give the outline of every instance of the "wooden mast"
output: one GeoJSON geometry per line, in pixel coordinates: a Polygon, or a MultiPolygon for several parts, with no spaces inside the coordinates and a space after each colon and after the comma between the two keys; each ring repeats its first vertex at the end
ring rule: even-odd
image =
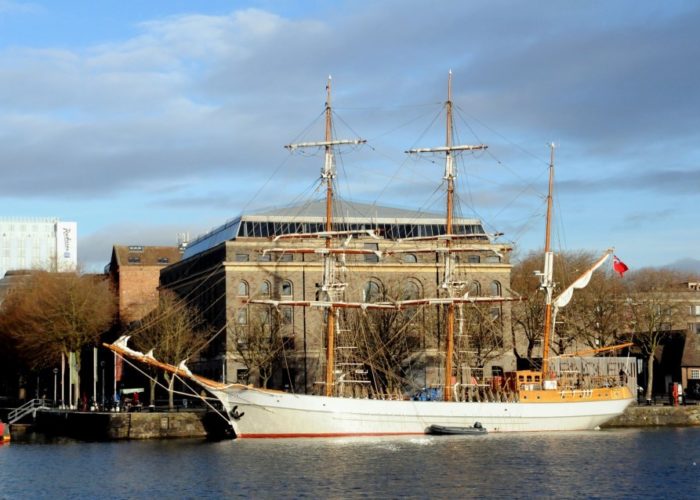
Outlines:
{"type": "MultiPolygon", "coordinates": [[[[299,148],[324,148],[325,152],[324,165],[320,175],[326,186],[325,230],[317,234],[326,239],[325,246],[327,250],[323,255],[323,278],[320,290],[326,294],[329,302],[333,303],[336,299],[335,295],[344,289],[344,284],[337,282],[335,271],[335,253],[332,249],[332,239],[345,232],[333,232],[333,181],[335,177],[335,166],[333,152],[333,147],[340,145],[357,145],[365,143],[364,139],[340,140],[333,140],[332,135],[331,79],[330,75],[327,80],[326,91],[325,116],[325,134],[324,141],[298,143],[284,146],[292,151],[299,148]]],[[[331,396],[333,392],[335,358],[334,354],[335,338],[335,320],[337,316],[337,308],[332,304],[328,312],[326,331],[326,351],[325,396],[331,396]]],[[[309,234],[300,234],[295,236],[300,238],[312,236],[309,234]]]]}
{"type": "Polygon", "coordinates": [[[541,276],[541,286],[545,291],[545,318],[542,348],[542,373],[543,379],[549,379],[549,365],[548,361],[550,348],[552,324],[552,296],[554,287],[553,278],[553,253],[551,250],[551,227],[553,196],[554,160],[555,144],[551,143],[550,148],[549,180],[548,187],[546,223],[545,248],[545,255],[544,270],[541,276]]]}
{"type": "MultiPolygon", "coordinates": [[[[453,129],[452,116],[452,87],[451,85],[452,73],[450,70],[448,78],[448,94],[446,104],[446,148],[445,159],[446,163],[445,172],[447,183],[446,210],[446,224],[445,233],[448,237],[445,243],[447,249],[452,245],[449,237],[452,233],[453,228],[454,196],[454,177],[453,158],[451,153],[453,129]]],[[[454,347],[454,330],[455,304],[449,303],[447,310],[447,322],[444,385],[444,401],[452,401],[452,383],[454,347]]],[[[452,261],[452,257],[448,250],[445,256],[447,267],[451,268],[452,261]]],[[[449,295],[452,296],[451,290],[448,288],[449,295]]]]}
{"type": "MultiPolygon", "coordinates": [[[[322,176],[326,183],[326,231],[331,233],[332,229],[333,182],[334,174],[333,168],[332,131],[331,88],[331,78],[329,74],[326,88],[327,92],[325,111],[325,158],[322,176]]],[[[327,313],[326,336],[326,359],[325,396],[331,396],[333,392],[335,361],[335,328],[336,308],[331,306],[327,313]]],[[[334,259],[331,254],[324,257],[326,261],[324,265],[324,284],[329,285],[330,278],[329,273],[331,263],[328,259],[334,259]]],[[[326,248],[332,248],[332,238],[327,236],[325,244],[326,248]]]]}
{"type": "MultiPolygon", "coordinates": [[[[445,153],[445,171],[444,178],[447,182],[446,219],[446,226],[445,230],[446,240],[445,269],[443,282],[441,286],[446,289],[449,297],[453,297],[456,286],[453,279],[453,256],[449,250],[453,233],[454,195],[454,181],[456,177],[453,160],[453,152],[486,149],[487,145],[453,145],[452,83],[452,74],[451,69],[448,76],[448,93],[445,105],[446,115],[446,139],[444,147],[415,149],[407,151],[407,153],[445,153]]],[[[451,302],[447,305],[445,366],[444,381],[444,401],[451,401],[453,397],[452,392],[453,359],[454,353],[454,332],[455,304],[451,302]]]]}

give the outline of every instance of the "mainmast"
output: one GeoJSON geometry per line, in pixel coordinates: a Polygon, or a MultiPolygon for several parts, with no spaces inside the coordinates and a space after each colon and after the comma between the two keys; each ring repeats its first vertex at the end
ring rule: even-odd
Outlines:
{"type": "MultiPolygon", "coordinates": [[[[292,149],[307,147],[324,147],[325,151],[324,165],[320,176],[326,184],[325,241],[325,248],[330,249],[323,254],[323,266],[324,270],[321,288],[330,302],[336,301],[346,285],[337,281],[335,269],[336,255],[332,250],[333,226],[333,199],[334,195],[333,184],[336,174],[333,147],[339,145],[352,145],[363,144],[366,140],[333,140],[332,135],[331,79],[329,75],[326,87],[325,120],[325,134],[324,141],[294,144],[285,147],[292,149]]],[[[339,310],[332,304],[328,311],[326,327],[326,355],[325,396],[333,395],[335,360],[335,324],[339,310]]]]}
{"type": "Polygon", "coordinates": [[[547,202],[546,227],[545,243],[544,270],[540,276],[541,280],[541,287],[545,292],[545,318],[542,349],[542,370],[543,378],[548,378],[549,369],[548,365],[548,361],[550,346],[550,339],[552,327],[552,298],[554,286],[553,277],[553,253],[551,250],[551,227],[553,196],[554,172],[554,163],[555,145],[551,142],[550,149],[549,180],[547,202]]]}
{"type": "MultiPolygon", "coordinates": [[[[453,273],[455,265],[454,256],[449,250],[453,231],[454,197],[454,181],[456,177],[453,160],[453,152],[486,149],[487,145],[453,145],[452,89],[452,73],[450,70],[448,78],[448,85],[447,100],[445,104],[446,116],[446,139],[444,147],[417,149],[406,151],[410,153],[445,153],[445,171],[444,178],[447,182],[445,245],[448,250],[445,254],[444,276],[442,286],[447,292],[450,298],[454,297],[456,290],[461,286],[453,280],[453,273]]],[[[444,382],[444,401],[452,401],[452,387],[454,344],[454,332],[455,304],[451,300],[447,306],[447,325],[444,382]]]]}

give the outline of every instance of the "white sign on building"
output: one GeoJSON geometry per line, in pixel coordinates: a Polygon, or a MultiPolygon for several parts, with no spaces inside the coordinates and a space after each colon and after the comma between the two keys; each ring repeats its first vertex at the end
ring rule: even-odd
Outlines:
{"type": "Polygon", "coordinates": [[[56,223],[56,259],[57,269],[59,272],[74,271],[77,265],[77,222],[59,222],[56,223]]]}

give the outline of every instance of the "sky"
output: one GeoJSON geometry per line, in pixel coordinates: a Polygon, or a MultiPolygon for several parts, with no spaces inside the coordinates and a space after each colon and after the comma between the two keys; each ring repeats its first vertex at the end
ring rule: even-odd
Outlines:
{"type": "Polygon", "coordinates": [[[337,158],[340,195],[354,201],[430,211],[443,210],[439,189],[443,173],[441,158],[405,155],[405,149],[444,145],[444,116],[439,113],[446,98],[448,73],[452,72],[456,143],[487,144],[488,150],[459,156],[459,213],[482,219],[488,231],[504,233],[500,241],[513,243],[521,254],[542,247],[550,143],[556,143],[555,248],[599,252],[611,247],[632,269],[700,258],[697,212],[700,177],[700,6],[696,2],[443,0],[303,1],[36,1],[0,0],[0,216],[53,217],[78,222],[78,258],[86,270],[101,270],[110,258],[112,245],[175,245],[178,233],[188,232],[192,238],[246,211],[291,204],[323,193],[314,191],[323,159],[317,154],[290,153],[282,147],[292,142],[322,140],[326,78],[332,77],[334,132],[339,139],[366,138],[365,146],[343,149],[337,158]]]}

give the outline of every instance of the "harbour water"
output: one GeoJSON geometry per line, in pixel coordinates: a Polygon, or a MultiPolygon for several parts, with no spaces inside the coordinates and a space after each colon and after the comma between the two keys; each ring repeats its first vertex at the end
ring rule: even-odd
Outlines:
{"type": "Polygon", "coordinates": [[[667,428],[659,429],[614,429],[585,432],[440,437],[324,439],[304,440],[247,440],[212,442],[192,440],[106,442],[44,441],[15,442],[0,447],[0,498],[229,498],[244,497],[267,498],[524,498],[700,498],[700,428],[667,428]]]}

